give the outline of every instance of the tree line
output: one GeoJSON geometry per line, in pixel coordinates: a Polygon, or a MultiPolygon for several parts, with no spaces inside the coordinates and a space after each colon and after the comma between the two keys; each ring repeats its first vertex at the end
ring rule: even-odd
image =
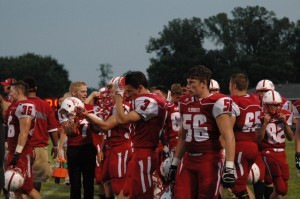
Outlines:
{"type": "MultiPolygon", "coordinates": [[[[168,87],[173,83],[177,83],[186,84],[184,75],[188,68],[200,64],[205,65],[211,69],[213,73],[213,78],[217,80],[220,84],[223,92],[227,92],[229,77],[232,73],[241,72],[247,74],[250,80],[250,87],[254,87],[259,80],[264,79],[271,79],[275,84],[280,83],[291,82],[295,83],[299,82],[300,68],[300,20],[293,22],[286,17],[281,18],[277,18],[274,12],[270,11],[263,7],[257,6],[250,6],[243,8],[238,6],[232,10],[231,15],[223,13],[203,19],[196,17],[188,19],[174,19],[168,22],[159,33],[157,37],[150,37],[145,52],[155,54],[150,60],[150,64],[147,70],[150,86],[159,85],[163,85],[168,87]],[[206,48],[204,47],[206,43],[210,43],[214,47],[206,48]]],[[[42,97],[59,97],[67,90],[70,82],[69,78],[69,74],[62,64],[58,63],[55,59],[49,56],[42,56],[31,53],[27,53],[17,57],[0,57],[0,80],[2,81],[6,78],[12,76],[17,79],[21,79],[26,76],[34,76],[37,80],[39,84],[39,95],[42,97]]],[[[100,64],[98,71],[100,72],[99,79],[99,88],[106,84],[112,76],[112,66],[109,64],[100,64]]]]}

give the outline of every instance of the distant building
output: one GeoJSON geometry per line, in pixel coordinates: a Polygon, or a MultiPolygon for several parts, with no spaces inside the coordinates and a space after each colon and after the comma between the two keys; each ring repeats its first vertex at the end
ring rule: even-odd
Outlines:
{"type": "MultiPolygon", "coordinates": [[[[291,83],[288,83],[284,84],[276,84],[275,86],[275,90],[279,92],[281,95],[289,100],[290,100],[294,101],[300,99],[300,84],[291,83]]],[[[249,89],[248,93],[254,93],[256,92],[255,88],[251,88],[253,89],[249,89]]]]}

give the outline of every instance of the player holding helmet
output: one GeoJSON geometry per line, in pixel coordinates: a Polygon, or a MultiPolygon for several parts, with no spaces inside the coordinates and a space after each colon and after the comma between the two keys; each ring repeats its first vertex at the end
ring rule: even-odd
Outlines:
{"type": "MultiPolygon", "coordinates": [[[[28,85],[21,81],[18,82],[14,83],[11,86],[9,95],[13,102],[14,102],[11,107],[9,111],[8,122],[8,155],[6,168],[8,170],[12,168],[18,168],[21,170],[21,174],[24,178],[24,183],[20,190],[16,190],[21,192],[16,193],[16,197],[21,197],[20,195],[22,191],[29,195],[30,198],[41,198],[40,193],[34,189],[33,184],[32,166],[33,158],[33,150],[29,142],[29,138],[32,134],[35,123],[36,112],[35,106],[31,101],[27,100],[28,90],[28,85]]],[[[6,188],[10,187],[7,183],[5,186],[6,188]]],[[[9,173],[6,175],[9,176],[9,173]]]]}
{"type": "Polygon", "coordinates": [[[293,115],[290,111],[283,110],[281,106],[282,102],[282,98],[278,92],[271,90],[264,94],[262,101],[263,106],[262,121],[262,126],[258,134],[258,141],[261,142],[263,159],[267,169],[269,177],[265,178],[266,183],[269,184],[274,183],[274,190],[270,197],[271,198],[281,198],[286,195],[288,190],[289,168],[286,158],[285,149],[285,137],[289,140],[293,139],[294,135],[290,127],[292,123],[292,119],[293,115]]]}
{"type": "Polygon", "coordinates": [[[74,199],[81,198],[81,174],[83,179],[84,198],[93,198],[94,194],[94,179],[95,175],[96,155],[96,149],[92,143],[92,134],[94,131],[91,125],[84,117],[82,114],[85,108],[88,111],[93,112],[93,106],[88,104],[83,104],[86,98],[87,94],[87,86],[85,82],[72,82],[69,87],[69,91],[72,97],[66,98],[63,102],[60,110],[59,119],[62,126],[64,130],[68,137],[67,142],[67,152],[68,170],[70,181],[71,188],[70,189],[70,198],[74,199]]]}

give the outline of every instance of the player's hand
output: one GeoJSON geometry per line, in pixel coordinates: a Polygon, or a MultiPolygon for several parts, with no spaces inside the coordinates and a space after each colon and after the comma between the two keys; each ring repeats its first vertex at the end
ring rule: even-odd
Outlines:
{"type": "Polygon", "coordinates": [[[13,157],[13,158],[9,164],[9,165],[14,166],[16,166],[18,161],[20,157],[20,153],[16,152],[15,153],[13,157]]]}
{"type": "Polygon", "coordinates": [[[222,176],[222,183],[224,188],[230,188],[234,186],[235,184],[234,168],[224,167],[223,173],[222,176]]]}
{"type": "Polygon", "coordinates": [[[162,156],[165,157],[169,157],[169,153],[170,153],[168,146],[164,146],[163,149],[163,151],[162,156]]]}
{"type": "Polygon", "coordinates": [[[58,147],[52,147],[51,152],[52,159],[55,159],[57,157],[58,153],[58,147]]]}
{"type": "Polygon", "coordinates": [[[268,124],[270,122],[271,116],[269,114],[265,114],[264,119],[264,124],[268,124]]]}
{"type": "Polygon", "coordinates": [[[295,155],[295,159],[296,167],[299,171],[300,169],[300,152],[296,152],[295,155]]]}
{"type": "Polygon", "coordinates": [[[169,170],[168,176],[167,177],[168,181],[175,181],[176,174],[177,170],[177,166],[173,165],[172,164],[169,170]]]}
{"type": "Polygon", "coordinates": [[[113,87],[115,91],[116,96],[117,95],[121,95],[119,96],[123,97],[125,89],[125,77],[115,77],[112,81],[113,87]]]}

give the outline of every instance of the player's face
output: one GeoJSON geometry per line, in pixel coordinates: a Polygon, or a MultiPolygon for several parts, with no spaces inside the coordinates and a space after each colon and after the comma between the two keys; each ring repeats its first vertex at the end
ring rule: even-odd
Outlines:
{"type": "Polygon", "coordinates": [[[268,106],[267,104],[269,114],[274,115],[278,113],[280,108],[280,104],[269,104],[268,106]]]}
{"type": "Polygon", "coordinates": [[[179,98],[180,100],[181,95],[175,94],[173,95],[171,95],[172,101],[173,103],[178,104],[179,98]]]}
{"type": "Polygon", "coordinates": [[[15,102],[18,100],[19,93],[15,88],[13,85],[10,89],[9,95],[12,101],[15,102]]]}
{"type": "Polygon", "coordinates": [[[187,79],[187,89],[191,95],[196,97],[200,97],[200,96],[202,93],[204,89],[205,91],[206,85],[203,85],[205,84],[199,81],[201,80],[193,79],[187,79]]]}
{"type": "Polygon", "coordinates": [[[82,101],[83,103],[86,99],[87,95],[87,86],[83,85],[81,86],[80,86],[78,90],[75,92],[74,97],[76,97],[82,101]]]}
{"type": "Polygon", "coordinates": [[[140,94],[140,90],[139,88],[137,89],[133,87],[130,85],[126,85],[125,88],[125,94],[127,94],[126,98],[127,97],[129,99],[131,99],[135,97],[140,94]]]}

